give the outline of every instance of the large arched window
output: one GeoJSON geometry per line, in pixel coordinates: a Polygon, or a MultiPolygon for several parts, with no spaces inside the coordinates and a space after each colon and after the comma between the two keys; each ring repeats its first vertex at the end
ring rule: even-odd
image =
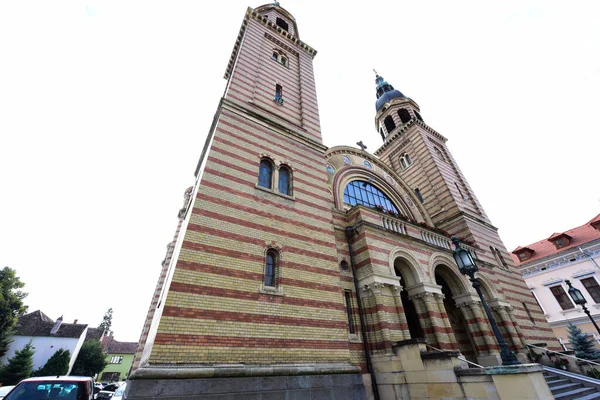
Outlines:
{"type": "Polygon", "coordinates": [[[258,182],[259,186],[271,189],[272,185],[272,180],[273,164],[269,159],[263,158],[260,162],[258,182]]]}
{"type": "Polygon", "coordinates": [[[287,195],[291,195],[291,176],[290,169],[286,166],[282,165],[279,169],[278,189],[280,193],[287,195]]]}
{"type": "Polygon", "coordinates": [[[396,126],[393,120],[392,116],[387,116],[384,120],[384,124],[386,128],[388,135],[394,128],[395,130],[396,126]]]}
{"type": "Polygon", "coordinates": [[[264,286],[269,287],[276,287],[277,281],[276,283],[277,274],[278,254],[277,250],[273,249],[268,249],[266,255],[265,263],[264,282],[264,286]]]}
{"type": "Polygon", "coordinates": [[[398,214],[399,213],[398,209],[389,198],[389,197],[372,184],[368,182],[360,180],[354,180],[347,185],[344,191],[344,202],[351,205],[355,205],[359,204],[375,208],[381,208],[386,211],[391,211],[398,214]]]}

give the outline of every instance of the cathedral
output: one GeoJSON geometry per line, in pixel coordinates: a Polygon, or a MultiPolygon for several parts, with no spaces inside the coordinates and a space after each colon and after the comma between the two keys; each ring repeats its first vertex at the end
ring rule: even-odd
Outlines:
{"type": "Polygon", "coordinates": [[[169,246],[136,353],[128,398],[191,398],[348,399],[493,398],[494,383],[486,374],[475,380],[473,371],[501,364],[498,345],[478,294],[455,264],[450,236],[457,236],[479,266],[477,281],[510,350],[526,365],[527,344],[546,343],[549,348],[560,349],[540,308],[446,145],[446,138],[427,124],[417,103],[377,75],[375,81],[375,135],[381,135],[382,146],[370,154],[361,143],[326,148],[322,142],[312,60],[318,52],[300,39],[295,18],[277,3],[247,9],[225,73],[227,84],[196,169],[194,185],[187,190],[174,240],[169,246]]]}

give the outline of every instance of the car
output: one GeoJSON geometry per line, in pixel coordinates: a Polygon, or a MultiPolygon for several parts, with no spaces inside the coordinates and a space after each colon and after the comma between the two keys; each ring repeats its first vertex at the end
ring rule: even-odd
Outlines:
{"type": "Polygon", "coordinates": [[[0,399],[3,399],[15,386],[13,385],[11,386],[1,386],[0,389],[0,399]]]}
{"type": "Polygon", "coordinates": [[[96,399],[99,400],[104,400],[108,399],[115,400],[122,400],[123,398],[127,383],[123,382],[116,382],[108,385],[102,390],[97,394],[96,399]]]}
{"type": "Polygon", "coordinates": [[[45,377],[39,377],[24,379],[9,392],[2,400],[30,400],[49,399],[74,400],[93,400],[93,379],[90,377],[74,376],[49,376],[45,377]]]}

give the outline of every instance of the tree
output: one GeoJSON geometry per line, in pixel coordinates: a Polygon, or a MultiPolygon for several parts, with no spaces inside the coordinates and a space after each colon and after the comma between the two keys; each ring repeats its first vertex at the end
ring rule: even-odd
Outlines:
{"type": "Polygon", "coordinates": [[[568,328],[569,334],[569,342],[575,352],[576,357],[588,360],[594,360],[600,358],[600,351],[595,348],[594,339],[586,334],[582,332],[580,328],[569,322],[568,328]]]}
{"type": "Polygon", "coordinates": [[[53,376],[66,375],[69,369],[70,355],[70,351],[61,348],[55,352],[53,356],[46,362],[44,366],[35,371],[32,375],[35,376],[53,376]]]}
{"type": "Polygon", "coordinates": [[[27,307],[23,304],[23,300],[28,294],[18,290],[25,285],[16,275],[16,271],[8,267],[4,267],[0,272],[0,358],[6,354],[12,341],[13,329],[18,320],[19,316],[23,315],[27,311],[27,307]]]}
{"type": "Polygon", "coordinates": [[[109,332],[112,324],[112,319],[113,309],[111,308],[110,307],[104,315],[101,323],[98,328],[104,330],[104,335],[108,335],[109,332]]]}
{"type": "Polygon", "coordinates": [[[0,367],[0,381],[4,385],[15,385],[22,380],[31,376],[33,369],[33,357],[35,350],[30,340],[21,350],[17,350],[12,358],[9,359],[6,365],[0,367]]]}
{"type": "Polygon", "coordinates": [[[105,367],[108,363],[105,358],[106,356],[101,343],[97,340],[89,340],[84,342],[75,361],[71,374],[71,375],[88,376],[92,377],[96,374],[99,374],[105,367]]]}

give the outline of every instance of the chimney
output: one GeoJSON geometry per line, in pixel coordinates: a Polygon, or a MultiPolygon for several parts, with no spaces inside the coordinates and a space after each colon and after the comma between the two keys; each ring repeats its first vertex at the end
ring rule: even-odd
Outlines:
{"type": "Polygon", "coordinates": [[[53,327],[50,332],[50,334],[56,334],[60,327],[63,321],[63,316],[60,316],[56,321],[53,327]]]}
{"type": "Polygon", "coordinates": [[[75,319],[73,323],[73,324],[77,324],[78,323],[78,319],[75,319]]]}

